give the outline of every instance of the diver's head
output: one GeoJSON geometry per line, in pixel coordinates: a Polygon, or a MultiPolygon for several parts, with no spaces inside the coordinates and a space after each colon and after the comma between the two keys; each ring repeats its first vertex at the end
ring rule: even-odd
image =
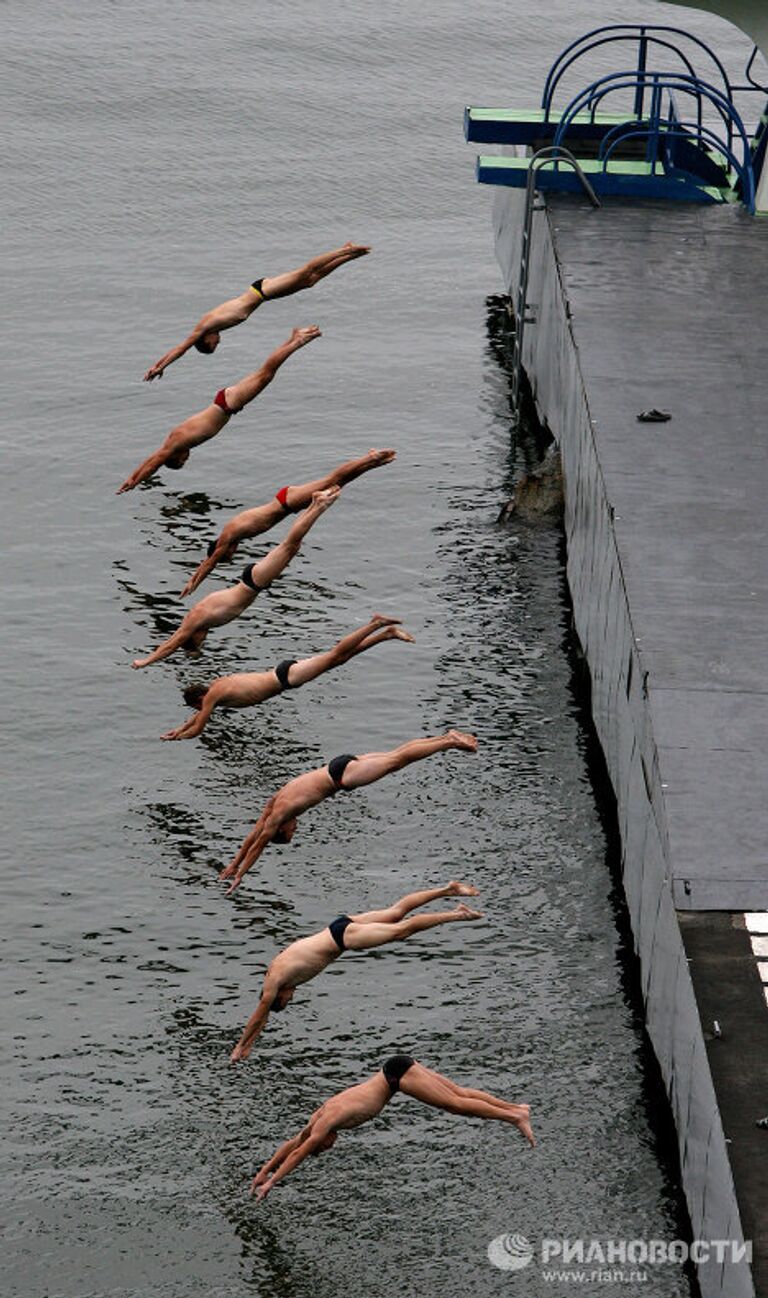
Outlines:
{"type": "Polygon", "coordinates": [[[297,825],[297,817],[292,817],[282,823],[273,837],[273,842],[279,844],[288,844],[292,839],[296,831],[297,825]]]}
{"type": "Polygon", "coordinates": [[[193,682],[184,689],[183,694],[184,701],[191,707],[198,710],[202,707],[203,700],[208,689],[206,684],[199,682],[193,682]]]}
{"type": "Polygon", "coordinates": [[[220,340],[220,333],[216,330],[209,330],[198,339],[194,344],[195,348],[202,354],[212,354],[216,349],[220,340]]]}
{"type": "Polygon", "coordinates": [[[165,463],[167,468],[177,470],[182,468],[189,458],[190,450],[187,448],[182,448],[172,453],[167,459],[165,463]]]}

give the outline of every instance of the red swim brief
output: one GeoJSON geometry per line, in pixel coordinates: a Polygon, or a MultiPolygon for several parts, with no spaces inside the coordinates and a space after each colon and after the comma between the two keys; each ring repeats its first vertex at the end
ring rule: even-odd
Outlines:
{"type": "Polygon", "coordinates": [[[275,497],[285,511],[289,513],[298,512],[296,508],[289,505],[287,501],[287,493],[289,489],[289,486],[285,486],[278,491],[275,497]]]}
{"type": "Polygon", "coordinates": [[[233,415],[240,412],[229,408],[226,399],[226,389],[221,389],[216,394],[214,398],[213,404],[217,405],[226,415],[233,415]]]}

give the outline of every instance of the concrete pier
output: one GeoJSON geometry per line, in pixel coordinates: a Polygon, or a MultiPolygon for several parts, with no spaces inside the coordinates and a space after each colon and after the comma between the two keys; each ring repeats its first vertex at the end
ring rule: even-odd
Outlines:
{"type": "MultiPolygon", "coordinates": [[[[752,1241],[753,1263],[713,1254],[698,1266],[703,1295],[768,1295],[768,1133],[754,1124],[768,1113],[768,1015],[759,942],[749,937],[743,912],[768,910],[768,526],[768,335],[762,318],[768,297],[768,223],[732,206],[697,207],[612,201],[595,211],[580,197],[550,197],[535,217],[528,298],[535,323],[527,325],[523,357],[540,417],[561,445],[565,481],[568,570],[576,627],[591,670],[594,718],[618,801],[625,887],[640,963],[648,1027],[668,1090],[678,1133],[682,1176],[696,1239],[752,1241]],[[669,422],[640,423],[636,416],[652,407],[670,413],[669,422]]],[[[518,275],[523,195],[500,187],[494,206],[496,246],[507,289],[514,298],[518,275]]]]}

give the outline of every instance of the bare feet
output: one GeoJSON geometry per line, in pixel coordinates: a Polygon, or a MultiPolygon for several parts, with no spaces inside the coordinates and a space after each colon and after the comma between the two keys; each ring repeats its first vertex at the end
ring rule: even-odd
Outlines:
{"type": "Polygon", "coordinates": [[[131,666],[134,669],[140,669],[148,665],[148,659],[136,659],[132,661],[131,666]]]}
{"type": "Polygon", "coordinates": [[[479,895],[479,890],[472,885],[466,884],[456,880],[451,880],[448,885],[450,891],[448,895],[473,896],[479,895]]]}
{"type": "Polygon", "coordinates": [[[453,914],[456,919],[467,920],[475,920],[483,917],[482,912],[476,911],[471,909],[466,905],[462,903],[455,908],[453,914]]]}
{"type": "Polygon", "coordinates": [[[231,1053],[230,1058],[230,1062],[235,1063],[247,1059],[252,1049],[253,1043],[253,1042],[247,1045],[238,1044],[231,1053]]]}
{"type": "Polygon", "coordinates": [[[378,466],[392,462],[396,457],[396,451],[393,449],[379,449],[373,448],[368,452],[368,457],[373,465],[378,466]]]}
{"type": "Polygon", "coordinates": [[[399,624],[401,620],[395,617],[374,613],[371,617],[368,625],[373,629],[376,629],[387,626],[394,626],[399,624]]]}
{"type": "Polygon", "coordinates": [[[333,505],[341,493],[341,488],[337,486],[333,486],[324,490],[313,493],[310,507],[319,513],[323,512],[333,505]]]}
{"type": "Polygon", "coordinates": [[[390,638],[394,638],[405,642],[412,643],[416,642],[414,636],[401,627],[390,627],[390,638]]]}
{"type": "Polygon", "coordinates": [[[362,245],[358,245],[348,240],[341,250],[345,254],[350,258],[359,257],[368,254],[371,250],[371,246],[362,245]]]}
{"type": "Polygon", "coordinates": [[[452,747],[471,752],[476,752],[478,747],[478,741],[475,736],[454,730],[450,730],[445,737],[452,741],[452,747]]]}
{"type": "Polygon", "coordinates": [[[293,328],[289,341],[294,344],[297,348],[306,345],[314,339],[322,336],[321,331],[317,325],[293,328]]]}
{"type": "Polygon", "coordinates": [[[512,1120],[531,1146],[535,1148],[536,1142],[529,1119],[530,1111],[530,1106],[526,1104],[513,1106],[519,1113],[519,1117],[512,1115],[512,1120]]]}

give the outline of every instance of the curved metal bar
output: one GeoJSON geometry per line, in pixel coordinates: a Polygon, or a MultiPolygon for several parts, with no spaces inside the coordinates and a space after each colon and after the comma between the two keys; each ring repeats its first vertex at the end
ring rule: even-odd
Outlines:
{"type": "Polygon", "coordinates": [[[528,183],[531,183],[531,177],[545,165],[553,163],[557,166],[561,162],[572,167],[580,181],[593,207],[599,208],[601,203],[578,160],[571,151],[561,145],[552,144],[541,148],[532,157],[529,164],[528,183]]]}
{"type": "MultiPolygon", "coordinates": [[[[657,83],[660,89],[675,90],[705,99],[717,110],[726,128],[728,147],[732,148],[734,127],[749,150],[747,135],[741,118],[732,102],[716,87],[698,78],[691,78],[681,73],[651,73],[645,74],[652,83],[657,83]]],[[[635,73],[621,73],[606,74],[577,94],[571,101],[564,112],[554,137],[554,143],[561,144],[569,126],[578,112],[591,105],[595,97],[602,98],[612,90],[631,89],[636,83],[635,73]]]]}
{"type": "MultiPolygon", "coordinates": [[[[572,63],[593,49],[610,42],[653,41],[657,39],[652,33],[663,33],[676,36],[702,50],[715,66],[725,88],[726,97],[731,98],[732,86],[725,67],[711,48],[702,40],[691,33],[670,25],[652,24],[607,24],[591,30],[564,48],[552,64],[545,80],[541,103],[547,121],[554,91],[563,74],[572,63]],[[603,37],[596,41],[594,37],[603,37]]],[[[687,61],[683,52],[673,47],[682,61],[687,61]]]]}
{"type": "MultiPolygon", "coordinates": [[[[639,119],[633,122],[620,123],[609,130],[602,138],[598,152],[598,160],[602,160],[606,155],[606,151],[610,152],[623,139],[635,136],[641,136],[651,133],[651,124],[643,119],[639,119]]],[[[671,119],[660,119],[659,124],[671,122],[671,119]]]]}
{"type": "MultiPolygon", "coordinates": [[[[633,89],[637,83],[638,74],[634,71],[607,74],[601,81],[606,81],[613,78],[626,77],[631,79],[621,85],[607,86],[593,97],[589,98],[583,107],[589,110],[593,122],[599,101],[614,89],[633,89]]],[[[652,83],[654,77],[667,75],[672,76],[682,76],[686,74],[669,72],[668,74],[645,71],[639,75],[643,77],[644,90],[648,82],[652,83]]],[[[700,98],[697,102],[697,118],[700,126],[703,121],[702,108],[700,98]]],[[[699,82],[697,76],[693,72],[690,78],[695,82],[699,82]]],[[[728,119],[721,113],[726,129],[728,125],[728,119]]],[[[599,85],[599,81],[592,84],[599,85]]]]}
{"type": "MultiPolygon", "coordinates": [[[[637,37],[638,40],[642,39],[670,50],[679,57],[680,61],[685,65],[692,77],[697,75],[693,65],[687,57],[671,43],[654,37],[637,37]]],[[[559,82],[571,66],[582,54],[578,53],[565,63],[555,78],[552,85],[548,103],[544,103],[544,94],[542,98],[542,106],[545,111],[545,120],[549,120],[549,113],[551,109],[553,96],[559,82]]],[[[623,40],[634,40],[634,37],[607,37],[595,42],[589,47],[590,51],[602,45],[623,40]]],[[[645,69],[634,69],[630,75],[640,78],[649,75],[645,69]]]]}
{"type": "MultiPolygon", "coordinates": [[[[750,159],[740,163],[733,151],[726,148],[718,136],[705,126],[700,133],[701,139],[707,139],[722,152],[735,172],[743,187],[743,200],[751,214],[754,214],[755,192],[754,173],[750,159]]],[[[682,121],[664,132],[665,138],[678,138],[691,140],[692,136],[686,128],[687,124],[682,121]]],[[[602,158],[604,173],[608,168],[608,164],[614,150],[621,141],[617,139],[602,158]]],[[[647,129],[628,130],[623,139],[635,137],[641,138],[649,134],[647,129]]]]}
{"type": "Polygon", "coordinates": [[[762,85],[755,80],[751,74],[751,70],[757,56],[760,51],[758,46],[754,45],[749,59],[746,65],[744,73],[748,85],[732,87],[733,89],[741,91],[747,91],[756,90],[768,94],[768,87],[762,85]]]}

